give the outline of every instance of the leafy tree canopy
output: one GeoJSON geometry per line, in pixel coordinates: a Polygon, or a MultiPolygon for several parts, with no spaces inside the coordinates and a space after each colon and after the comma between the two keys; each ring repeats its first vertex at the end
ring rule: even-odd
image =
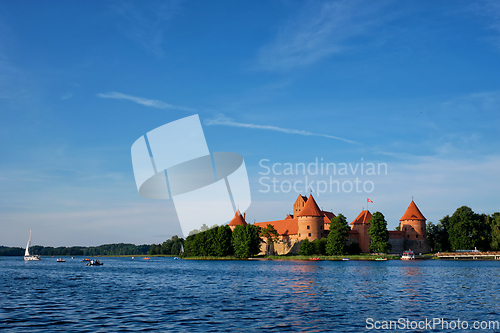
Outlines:
{"type": "Polygon", "coordinates": [[[386,253],[390,251],[391,247],[389,243],[389,234],[387,228],[387,222],[384,216],[381,212],[375,212],[372,216],[370,222],[370,226],[368,230],[368,234],[370,235],[370,243],[369,248],[371,252],[380,253],[386,253]]]}
{"type": "Polygon", "coordinates": [[[343,255],[346,251],[346,243],[350,228],[347,221],[345,215],[340,214],[332,219],[330,224],[326,247],[326,251],[328,255],[343,255]]]}

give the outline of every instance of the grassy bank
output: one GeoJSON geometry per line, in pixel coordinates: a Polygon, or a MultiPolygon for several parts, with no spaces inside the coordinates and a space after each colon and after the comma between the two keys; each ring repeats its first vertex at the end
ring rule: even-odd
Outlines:
{"type": "Polygon", "coordinates": [[[400,259],[399,256],[384,255],[386,256],[379,255],[361,254],[360,255],[328,256],[320,256],[314,255],[310,256],[298,255],[286,255],[280,256],[276,255],[262,256],[258,256],[250,258],[237,258],[233,256],[221,257],[205,256],[207,257],[182,257],[182,259],[193,260],[298,260],[309,261],[313,258],[318,258],[321,260],[340,261],[344,258],[348,258],[351,260],[374,260],[381,257],[386,258],[389,260],[400,259]]]}
{"type": "Polygon", "coordinates": [[[312,255],[308,256],[300,255],[290,255],[280,256],[272,255],[261,257],[270,260],[308,260],[308,261],[312,258],[318,258],[321,260],[326,260],[337,261],[345,259],[343,258],[348,258],[351,260],[375,260],[378,258],[386,258],[389,260],[400,259],[400,256],[382,255],[361,254],[359,255],[350,255],[328,256],[322,256],[312,255]]]}

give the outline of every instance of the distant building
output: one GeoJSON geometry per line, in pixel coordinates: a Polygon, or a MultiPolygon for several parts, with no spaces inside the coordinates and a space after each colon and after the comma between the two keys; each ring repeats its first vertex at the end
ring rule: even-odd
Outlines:
{"type": "MultiPolygon", "coordinates": [[[[278,254],[294,253],[298,252],[300,244],[306,238],[311,241],[327,237],[331,220],[336,215],[332,212],[324,211],[320,209],[312,195],[307,198],[300,194],[293,205],[293,215],[287,214],[285,219],[273,221],[254,223],[264,229],[269,224],[273,225],[280,236],[280,241],[275,244],[271,251],[278,254]]],[[[400,221],[400,231],[389,231],[389,242],[392,246],[391,253],[401,253],[405,250],[411,249],[417,253],[423,253],[430,252],[430,247],[427,242],[426,229],[426,220],[412,199],[412,201],[400,221]]],[[[363,253],[369,253],[370,238],[368,232],[372,215],[368,210],[364,210],[350,223],[351,229],[346,243],[358,242],[363,253]]],[[[243,216],[238,212],[229,224],[233,230],[235,225],[245,223],[243,216]]],[[[262,250],[269,249],[268,244],[262,244],[262,250]]]]}
{"type": "Polygon", "coordinates": [[[233,218],[228,225],[230,226],[231,231],[235,231],[234,230],[237,225],[247,225],[246,221],[245,220],[245,213],[241,214],[239,210],[238,209],[233,218]]]}

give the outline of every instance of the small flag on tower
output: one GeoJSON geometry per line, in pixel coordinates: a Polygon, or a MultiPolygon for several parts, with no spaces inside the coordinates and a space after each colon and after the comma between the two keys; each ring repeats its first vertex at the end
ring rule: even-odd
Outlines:
{"type": "Polygon", "coordinates": [[[368,198],[367,199],[367,203],[373,203],[373,201],[368,198]]]}

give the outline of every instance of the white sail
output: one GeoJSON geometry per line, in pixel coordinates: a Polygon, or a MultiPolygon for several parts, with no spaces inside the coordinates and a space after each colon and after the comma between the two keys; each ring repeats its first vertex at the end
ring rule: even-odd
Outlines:
{"type": "Polygon", "coordinates": [[[30,237],[27,244],[25,252],[24,260],[27,261],[37,260],[41,260],[40,255],[30,255],[29,250],[29,249],[31,242],[31,229],[30,231],[30,237]]]}
{"type": "Polygon", "coordinates": [[[181,243],[181,248],[180,253],[181,255],[184,251],[183,245],[181,243]]]}
{"type": "Polygon", "coordinates": [[[25,252],[25,256],[29,256],[30,254],[29,255],[29,250],[31,239],[31,229],[30,231],[30,235],[26,248],[25,252]]]}

